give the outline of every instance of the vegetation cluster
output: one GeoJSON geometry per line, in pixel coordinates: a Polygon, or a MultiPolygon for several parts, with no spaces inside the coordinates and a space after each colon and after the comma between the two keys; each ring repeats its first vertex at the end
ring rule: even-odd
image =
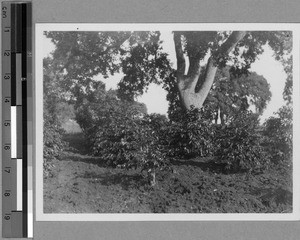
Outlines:
{"type": "MultiPolygon", "coordinates": [[[[176,84],[176,79],[180,79],[179,70],[172,70],[168,64],[167,55],[162,52],[158,33],[148,33],[133,34],[130,39],[128,32],[117,35],[103,36],[51,33],[47,34],[61,51],[55,50],[53,57],[44,59],[44,177],[52,177],[53,159],[60,159],[64,150],[71,147],[63,140],[66,133],[62,127],[67,120],[74,119],[80,126],[84,139],[84,147],[89,155],[97,157],[99,164],[125,171],[136,170],[143,178],[143,190],[149,193],[149,202],[153,212],[161,212],[178,211],[182,208],[189,212],[265,212],[290,211],[291,206],[292,168],[292,119],[291,76],[289,75],[284,95],[287,103],[272,117],[260,125],[259,118],[271,97],[269,85],[264,77],[246,70],[262,50],[261,45],[269,41],[277,55],[278,60],[283,62],[287,71],[291,70],[289,60],[285,60],[278,44],[272,35],[261,35],[254,33],[244,38],[240,47],[248,45],[253,48],[244,52],[245,62],[243,66],[226,66],[215,45],[206,45],[208,39],[201,39],[200,35],[185,35],[185,43],[183,47],[190,58],[200,58],[210,46],[219,67],[210,90],[201,108],[191,105],[188,109],[181,100],[185,94],[176,84]],[[137,95],[141,95],[146,87],[153,82],[162,85],[168,93],[169,109],[168,116],[157,114],[148,114],[146,106],[134,100],[137,95]],[[125,76],[120,83],[118,90],[106,90],[104,84],[99,80],[92,80],[93,76],[99,73],[106,77],[122,68],[125,76]],[[178,165],[193,164],[207,170],[200,175],[191,168],[184,167],[191,175],[177,175],[178,165]],[[107,38],[111,44],[105,49],[99,50],[102,54],[100,59],[82,53],[86,51],[98,54],[94,47],[100,45],[95,41],[99,38],[105,46],[107,38]],[[120,43],[128,38],[128,53],[123,52],[120,43]],[[258,184],[268,180],[264,191],[256,192],[258,184]],[[76,43],[73,38],[80,42],[79,53],[71,52],[76,43]],[[256,47],[249,43],[256,37],[260,41],[256,47]],[[192,53],[198,45],[202,46],[202,52],[192,53]],[[121,56],[122,63],[115,64],[115,56],[121,56]],[[68,61],[63,60],[63,52],[70,56],[68,61]],[[109,49],[116,44],[121,48],[109,49]],[[256,110],[250,110],[252,105],[256,110]]],[[[219,35],[219,43],[224,38],[230,39],[227,34],[219,35]]],[[[236,47],[232,61],[237,61],[238,51],[236,47]]],[[[204,78],[207,70],[203,70],[199,78],[204,78]]],[[[202,88],[200,79],[195,88],[202,88]]],[[[284,35],[280,35],[276,38],[282,39],[284,35]]],[[[178,43],[174,33],[174,41],[178,43]]],[[[207,38],[212,38],[207,32],[207,38]]]]}

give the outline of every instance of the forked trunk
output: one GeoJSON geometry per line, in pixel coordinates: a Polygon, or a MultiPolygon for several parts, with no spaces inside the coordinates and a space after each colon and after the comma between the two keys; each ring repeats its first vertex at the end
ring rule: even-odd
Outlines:
{"type": "Polygon", "coordinates": [[[201,108],[211,88],[216,74],[217,68],[212,58],[211,57],[208,61],[206,69],[205,78],[200,80],[198,75],[190,76],[177,76],[177,82],[180,95],[181,102],[183,106],[187,109],[190,109],[191,106],[194,106],[196,108],[201,108]],[[196,86],[199,81],[200,87],[198,91],[196,91],[196,86]]]}
{"type": "Polygon", "coordinates": [[[197,108],[201,108],[212,86],[217,70],[217,61],[223,61],[224,57],[229,54],[240,40],[246,35],[246,31],[234,31],[228,38],[219,48],[219,49],[215,55],[210,57],[206,66],[205,73],[200,77],[201,71],[200,73],[201,68],[200,63],[204,56],[196,58],[190,58],[190,64],[187,76],[185,72],[186,65],[184,56],[184,52],[182,47],[181,32],[174,32],[174,38],[176,54],[177,62],[177,84],[180,95],[181,103],[186,109],[190,109],[192,105],[197,108]]]}

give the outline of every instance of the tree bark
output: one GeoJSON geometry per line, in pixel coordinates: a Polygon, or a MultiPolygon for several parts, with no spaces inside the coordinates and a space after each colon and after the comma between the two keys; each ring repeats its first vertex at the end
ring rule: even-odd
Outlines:
{"type": "Polygon", "coordinates": [[[204,75],[200,78],[201,69],[200,62],[202,60],[200,57],[191,59],[194,62],[190,62],[189,67],[188,73],[189,74],[185,75],[186,65],[182,45],[182,41],[181,39],[182,33],[178,32],[174,32],[174,39],[177,62],[177,85],[179,90],[181,102],[185,109],[190,109],[192,105],[197,108],[201,108],[212,86],[217,70],[217,65],[218,61],[220,61],[231,52],[239,41],[243,39],[246,34],[246,31],[234,31],[220,47],[216,54],[210,57],[206,66],[204,75]]]}

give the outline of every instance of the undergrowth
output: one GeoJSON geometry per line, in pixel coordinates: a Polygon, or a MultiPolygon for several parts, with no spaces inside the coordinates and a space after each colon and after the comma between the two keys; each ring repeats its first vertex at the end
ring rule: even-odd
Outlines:
{"type": "Polygon", "coordinates": [[[165,173],[155,188],[151,189],[150,200],[151,210],[155,213],[174,213],[178,212],[195,213],[271,213],[292,212],[292,191],[288,186],[289,184],[285,178],[275,173],[263,174],[254,176],[250,174],[213,174],[207,171],[202,171],[200,175],[198,170],[190,166],[182,167],[176,173],[165,173]]]}

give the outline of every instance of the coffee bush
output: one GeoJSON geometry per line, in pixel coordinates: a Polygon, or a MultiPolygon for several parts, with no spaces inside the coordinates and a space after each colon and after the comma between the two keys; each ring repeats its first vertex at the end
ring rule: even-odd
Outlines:
{"type": "Polygon", "coordinates": [[[275,117],[271,117],[264,123],[264,127],[265,145],[267,150],[271,156],[272,164],[277,165],[285,165],[285,167],[291,167],[292,163],[293,141],[293,134],[292,111],[292,106],[285,106],[278,110],[275,117]]]}
{"type": "Polygon", "coordinates": [[[215,126],[210,120],[206,120],[197,109],[192,109],[187,111],[183,114],[177,114],[176,119],[173,115],[173,121],[170,121],[165,135],[166,135],[168,140],[169,146],[169,151],[168,153],[170,157],[192,158],[193,157],[205,157],[213,155],[213,141],[215,133],[215,126]]]}
{"type": "Polygon", "coordinates": [[[216,155],[221,162],[226,163],[228,169],[234,171],[239,171],[244,170],[249,171],[266,167],[269,165],[269,156],[262,145],[263,141],[263,137],[260,132],[258,116],[248,111],[242,111],[237,115],[233,117],[232,121],[227,125],[220,126],[217,132],[216,137],[216,144],[217,148],[216,155]]]}
{"type": "Polygon", "coordinates": [[[76,110],[76,118],[82,129],[85,135],[92,154],[99,157],[108,165],[113,167],[130,168],[139,168],[146,171],[151,177],[150,181],[155,181],[155,172],[168,166],[165,151],[166,141],[163,136],[167,125],[167,118],[158,114],[145,115],[145,110],[142,104],[135,102],[119,101],[114,94],[105,96],[101,96],[101,101],[92,103],[88,101],[84,101],[82,105],[76,110]]]}

